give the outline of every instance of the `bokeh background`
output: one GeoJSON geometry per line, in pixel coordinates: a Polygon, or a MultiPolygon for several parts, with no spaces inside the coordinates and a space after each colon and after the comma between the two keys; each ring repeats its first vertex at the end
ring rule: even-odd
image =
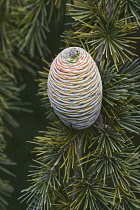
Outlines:
{"type": "MultiPolygon", "coordinates": [[[[11,112],[12,115],[19,124],[18,128],[9,127],[12,134],[12,138],[7,139],[8,141],[6,152],[8,156],[12,161],[16,163],[16,165],[10,166],[8,167],[10,171],[14,173],[15,177],[7,175],[7,179],[10,179],[10,183],[14,186],[14,192],[10,198],[8,199],[9,205],[6,210],[24,210],[28,207],[25,202],[21,203],[18,199],[21,195],[21,190],[22,190],[29,186],[27,179],[28,172],[30,169],[30,165],[32,165],[35,155],[31,151],[34,145],[26,141],[32,141],[35,136],[39,135],[39,131],[45,130],[48,123],[45,113],[45,109],[42,105],[41,98],[38,94],[38,79],[41,79],[37,71],[42,70],[45,65],[43,61],[38,62],[39,68],[40,69],[36,69],[36,75],[34,76],[24,70],[22,73],[23,83],[20,77],[20,83],[27,85],[21,93],[20,97],[22,102],[29,102],[29,105],[24,106],[33,112],[29,112],[17,111],[11,112]]],[[[67,17],[63,17],[60,22],[56,24],[54,19],[50,26],[50,33],[48,34],[47,41],[49,49],[51,49],[51,53],[45,57],[45,61],[46,60],[51,63],[52,59],[59,53],[60,49],[64,48],[64,44],[62,41],[61,35],[65,28],[64,21],[66,21],[67,17]]],[[[46,83],[47,86],[47,80],[46,83]]]]}

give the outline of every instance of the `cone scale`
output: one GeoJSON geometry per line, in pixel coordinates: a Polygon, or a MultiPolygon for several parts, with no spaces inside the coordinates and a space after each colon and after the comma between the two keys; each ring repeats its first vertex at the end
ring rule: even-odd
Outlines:
{"type": "Polygon", "coordinates": [[[75,129],[83,129],[88,127],[92,125],[100,114],[102,99],[102,84],[100,75],[96,64],[88,52],[81,48],[77,47],[69,47],[60,52],[57,56],[53,61],[50,68],[48,79],[48,96],[52,107],[53,107],[54,111],[66,126],[72,127],[75,129]]]}

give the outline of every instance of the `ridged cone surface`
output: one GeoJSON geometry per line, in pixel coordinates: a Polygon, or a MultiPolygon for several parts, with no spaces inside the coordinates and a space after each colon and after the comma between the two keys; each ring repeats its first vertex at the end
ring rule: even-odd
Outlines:
{"type": "Polygon", "coordinates": [[[59,53],[52,63],[49,73],[48,82],[48,94],[51,105],[57,115],[63,122],[67,126],[71,126],[75,129],[83,129],[88,127],[92,125],[95,121],[99,115],[101,107],[102,99],[102,84],[100,75],[97,67],[94,61],[88,52],[81,48],[77,47],[71,47],[65,49],[59,53]]]}

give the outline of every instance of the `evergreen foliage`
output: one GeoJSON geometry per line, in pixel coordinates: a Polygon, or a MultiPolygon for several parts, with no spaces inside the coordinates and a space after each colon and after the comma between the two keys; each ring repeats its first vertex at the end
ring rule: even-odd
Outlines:
{"type": "Polygon", "coordinates": [[[23,199],[29,204],[28,209],[61,209],[85,210],[116,209],[117,210],[140,209],[140,201],[137,196],[139,192],[139,151],[134,147],[130,133],[140,134],[140,113],[139,104],[140,98],[139,89],[140,85],[139,80],[140,62],[135,57],[134,44],[137,38],[130,35],[138,30],[140,4],[136,1],[105,1],[75,0],[69,7],[69,14],[74,20],[73,28],[64,32],[63,38],[68,47],[75,45],[85,48],[97,62],[101,74],[103,85],[103,101],[101,114],[95,124],[89,128],[81,131],[77,131],[68,128],[60,122],[49,105],[47,94],[47,83],[48,71],[47,67],[41,74],[42,78],[40,81],[40,90],[39,94],[43,96],[43,102],[49,113],[48,117],[51,122],[50,126],[46,128],[42,136],[36,137],[32,143],[35,144],[35,151],[37,155],[36,163],[29,175],[31,183],[29,188],[24,190],[23,199]]]}
{"type": "Polygon", "coordinates": [[[43,57],[46,53],[51,52],[46,44],[46,36],[49,30],[49,25],[55,11],[57,19],[59,19],[63,9],[60,11],[60,6],[63,4],[65,7],[63,0],[59,1],[55,0],[51,1],[39,0],[38,1],[32,0],[0,0],[0,171],[1,175],[0,180],[0,209],[5,209],[8,204],[6,200],[6,196],[10,196],[13,191],[13,187],[10,185],[8,180],[4,180],[2,174],[7,173],[10,175],[14,175],[8,170],[6,165],[14,164],[10,161],[5,153],[6,143],[6,138],[13,135],[9,129],[8,130],[7,123],[15,127],[19,126],[12,115],[14,110],[30,111],[24,107],[23,109],[23,104],[20,99],[20,93],[24,88],[24,86],[19,87],[19,79],[22,78],[23,83],[22,72],[24,69],[34,76],[36,75],[35,69],[38,68],[38,64],[33,60],[35,59],[39,60],[39,56],[43,57]]]}
{"type": "MultiPolygon", "coordinates": [[[[124,64],[120,65],[118,73],[114,65],[109,67],[103,63],[100,68],[103,84],[103,102],[101,114],[99,118],[94,125],[87,129],[80,131],[76,131],[68,128],[64,125],[60,121],[50,108],[49,113],[49,119],[53,122],[47,127],[42,136],[36,137],[32,143],[36,145],[34,150],[37,154],[36,164],[30,172],[31,180],[31,184],[29,188],[24,191],[23,200],[26,199],[29,204],[28,209],[101,209],[139,209],[140,203],[136,195],[139,193],[139,153],[132,143],[131,137],[129,137],[127,131],[139,134],[140,130],[139,124],[140,122],[138,101],[139,101],[139,73],[140,67],[138,59],[132,62],[128,61],[124,64]],[[79,152],[79,147],[82,148],[79,152]]],[[[43,96],[43,100],[47,108],[49,107],[47,95],[47,89],[46,82],[48,74],[48,68],[40,74],[44,77],[40,81],[40,92],[43,96]]]]}
{"type": "MultiPolygon", "coordinates": [[[[49,69],[49,63],[46,61],[47,66],[44,70],[39,72],[41,76],[39,83],[39,93],[42,97],[42,102],[46,109],[46,116],[49,124],[43,132],[30,143],[35,145],[34,151],[37,156],[29,173],[30,185],[28,188],[23,190],[22,201],[26,201],[28,205],[27,209],[38,210],[60,209],[69,210],[131,210],[140,209],[140,202],[139,198],[140,188],[139,179],[140,175],[139,168],[140,159],[139,148],[136,148],[133,143],[133,135],[140,135],[140,110],[139,106],[140,98],[140,62],[135,50],[138,37],[135,36],[135,32],[139,29],[140,17],[140,2],[136,0],[27,0],[0,0],[0,171],[11,174],[4,165],[8,165],[13,164],[5,154],[6,140],[7,135],[12,135],[6,126],[7,122],[14,126],[19,126],[11,114],[11,110],[20,110],[20,93],[23,88],[18,86],[17,75],[21,75],[22,70],[26,70],[35,76],[35,70],[38,66],[37,62],[46,57],[50,51],[47,40],[50,29],[52,19],[56,19],[56,25],[66,13],[72,21],[69,24],[69,29],[64,32],[62,36],[64,43],[68,46],[78,46],[86,49],[97,63],[101,75],[103,86],[103,102],[100,116],[97,120],[91,127],[79,131],[68,128],[58,119],[50,105],[47,94],[47,81],[49,69]]],[[[10,195],[14,188],[7,181],[0,178],[0,208],[5,209],[7,204],[5,197],[10,195]]]]}
{"type": "MultiPolygon", "coordinates": [[[[12,12],[13,10],[12,5],[13,7],[16,3],[19,4],[21,3],[18,1],[13,1],[7,0],[5,1],[1,0],[0,3],[0,175],[1,173],[0,180],[0,209],[6,209],[7,204],[6,197],[10,195],[13,191],[13,187],[9,183],[9,181],[4,179],[5,173],[10,175],[14,175],[7,169],[7,165],[12,165],[15,163],[11,162],[5,153],[6,143],[6,139],[9,135],[11,137],[12,134],[7,125],[8,124],[12,126],[17,127],[18,125],[11,113],[14,110],[21,110],[21,103],[19,96],[21,91],[24,87],[18,87],[18,83],[16,77],[17,74],[20,74],[19,70],[23,69],[23,68],[34,74],[35,72],[31,66],[37,66],[33,62],[28,59],[24,54],[18,54],[15,43],[12,34],[16,27],[15,23],[13,21],[13,16],[12,12]]],[[[22,110],[27,111],[26,109],[22,109],[22,110]]]]}
{"type": "MultiPolygon", "coordinates": [[[[6,143],[5,137],[8,135],[12,135],[8,129],[5,124],[9,123],[13,126],[18,126],[18,124],[17,123],[9,112],[10,111],[16,109],[16,107],[15,103],[19,100],[18,95],[19,97],[20,88],[16,87],[15,78],[13,72],[13,65],[5,55],[5,48],[0,54],[1,55],[0,62],[0,173],[4,172],[5,173],[12,174],[6,169],[5,165],[11,165],[12,163],[8,158],[4,152],[5,151],[6,143]]],[[[9,196],[13,189],[12,187],[7,180],[3,180],[1,176],[0,179],[0,207],[1,209],[5,209],[5,205],[7,205],[7,203],[5,199],[5,196],[9,196]]]]}
{"type": "MultiPolygon", "coordinates": [[[[125,62],[125,57],[130,60],[132,56],[136,56],[132,49],[136,49],[133,45],[136,41],[137,37],[132,37],[132,35],[138,28],[138,22],[140,18],[137,13],[137,10],[135,10],[135,14],[136,20],[133,20],[132,15],[127,8],[134,8],[133,3],[132,4],[128,1],[124,2],[116,1],[109,2],[101,1],[75,1],[75,4],[71,5],[69,13],[75,21],[74,26],[74,30],[66,31],[64,34],[64,38],[65,42],[69,45],[70,44],[80,46],[85,46],[89,45],[89,51],[93,58],[97,60],[101,60],[106,59],[107,64],[112,59],[117,68],[119,62],[125,62]],[[126,17],[126,10],[128,14],[126,17]]],[[[136,4],[140,10],[140,5],[136,4]]]]}
{"type": "MultiPolygon", "coordinates": [[[[9,112],[11,110],[16,109],[15,102],[18,101],[19,89],[19,88],[15,86],[14,78],[9,65],[9,61],[8,60],[6,64],[6,59],[1,59],[0,66],[0,173],[4,172],[5,173],[11,174],[4,166],[4,165],[8,165],[12,164],[12,163],[5,154],[4,152],[6,145],[6,143],[5,136],[10,135],[10,131],[7,128],[5,124],[6,122],[12,124],[10,125],[15,126],[19,125],[17,123],[9,112]]],[[[1,176],[0,181],[0,208],[5,209],[5,205],[7,205],[7,203],[5,199],[5,196],[9,196],[9,195],[13,190],[12,186],[10,185],[9,184],[7,180],[3,180],[1,176]]]]}

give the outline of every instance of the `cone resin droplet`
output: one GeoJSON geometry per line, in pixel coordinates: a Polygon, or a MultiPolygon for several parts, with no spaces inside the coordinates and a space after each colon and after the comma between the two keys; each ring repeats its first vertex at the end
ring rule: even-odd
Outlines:
{"type": "Polygon", "coordinates": [[[59,53],[52,63],[49,73],[48,82],[48,94],[51,105],[57,115],[63,122],[67,126],[71,126],[75,129],[82,129],[86,128],[90,126],[94,123],[98,116],[100,112],[102,100],[102,84],[100,75],[96,64],[88,52],[81,48],[77,47],[71,47],[65,49],[59,53]]]}

